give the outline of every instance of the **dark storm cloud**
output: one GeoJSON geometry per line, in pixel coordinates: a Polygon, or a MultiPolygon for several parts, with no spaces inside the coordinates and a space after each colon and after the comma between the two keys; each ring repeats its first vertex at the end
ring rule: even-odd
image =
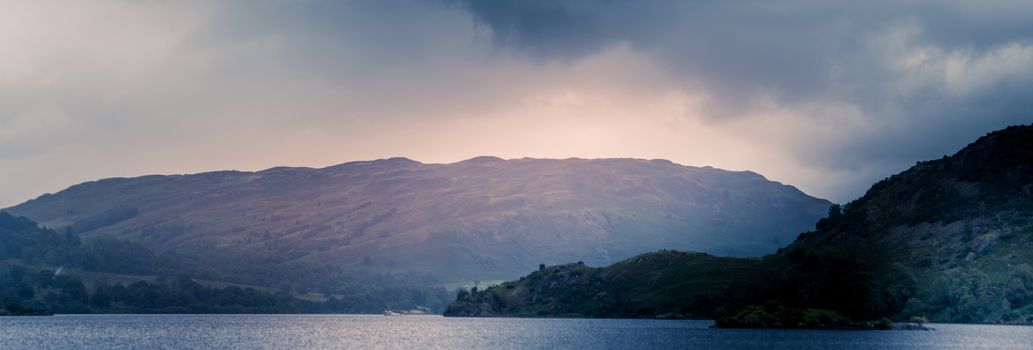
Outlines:
{"type": "Polygon", "coordinates": [[[465,1],[476,22],[491,28],[496,44],[525,51],[532,56],[571,59],[596,52],[617,43],[627,43],[638,49],[655,54],[674,71],[691,74],[691,79],[705,79],[710,89],[720,88],[729,92],[739,91],[744,88],[755,91],[783,87],[779,92],[786,94],[807,91],[816,92],[825,73],[821,68],[828,65],[826,53],[849,56],[858,44],[852,16],[869,16],[861,11],[842,12],[790,5],[778,6],[770,2],[634,1],[465,1]]]}
{"type": "MultiPolygon", "coordinates": [[[[747,116],[775,105],[806,112],[816,106],[845,106],[855,109],[871,128],[835,140],[816,135],[805,135],[793,146],[803,164],[843,171],[874,165],[887,176],[919,160],[950,153],[987,131],[1013,124],[1033,122],[1033,75],[1025,65],[1033,62],[1033,2],[963,2],[888,1],[884,2],[760,1],[528,1],[467,0],[462,2],[478,24],[490,28],[496,45],[541,60],[572,60],[623,43],[645,53],[664,65],[666,71],[682,80],[684,89],[705,92],[711,99],[705,111],[715,124],[747,116]]],[[[837,123],[842,116],[810,111],[814,123],[837,123]]],[[[865,176],[841,193],[859,193],[873,180],[865,176]]]]}
{"type": "Polygon", "coordinates": [[[1033,6],[965,5],[946,2],[896,2],[734,1],[633,1],[463,0],[477,23],[491,28],[496,44],[524,51],[533,57],[571,59],[590,54],[622,42],[658,56],[673,70],[691,79],[705,79],[708,88],[720,88],[724,95],[733,95],[737,91],[774,93],[789,101],[833,94],[855,94],[857,98],[883,98],[863,89],[885,80],[886,71],[872,57],[881,54],[869,47],[872,37],[885,34],[894,26],[917,24],[924,29],[914,44],[930,44],[946,49],[964,48],[981,51],[1016,41],[1028,42],[1033,34],[1033,6]]]}
{"type": "Polygon", "coordinates": [[[1030,120],[1033,80],[1033,2],[1007,1],[867,2],[789,1],[538,1],[534,0],[220,1],[139,2],[112,0],[83,1],[11,1],[0,14],[0,50],[0,163],[0,182],[16,185],[0,188],[0,207],[83,181],[105,177],[228,169],[258,169],[280,165],[322,166],[350,160],[402,156],[433,162],[449,162],[487,153],[507,157],[614,157],[669,158],[681,163],[755,171],[839,202],[857,196],[874,181],[922,160],[950,153],[989,130],[1030,120]]]}

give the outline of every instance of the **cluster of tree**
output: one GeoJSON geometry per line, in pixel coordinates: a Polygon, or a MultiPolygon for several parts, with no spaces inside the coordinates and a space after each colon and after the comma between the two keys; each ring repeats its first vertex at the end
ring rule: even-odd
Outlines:
{"type": "Polygon", "coordinates": [[[934,292],[925,300],[916,300],[908,308],[929,312],[942,311],[942,317],[963,322],[985,322],[989,320],[1011,323],[1033,323],[1033,267],[1025,263],[1016,267],[1003,285],[995,282],[991,276],[984,272],[974,269],[960,269],[952,271],[937,279],[932,288],[934,292]]]}
{"type": "MultiPolygon", "coordinates": [[[[788,308],[775,301],[769,301],[762,306],[752,305],[736,310],[736,312],[715,318],[715,325],[720,328],[786,328],[790,329],[799,328],[838,329],[872,329],[887,330],[892,328],[892,321],[885,317],[874,321],[860,321],[852,320],[834,311],[819,309],[804,309],[788,308]]],[[[912,329],[927,329],[920,325],[912,329]]]]}
{"type": "MultiPolygon", "coordinates": [[[[667,251],[646,254],[603,268],[591,268],[579,263],[543,268],[519,280],[482,290],[476,289],[460,291],[455,302],[446,311],[446,315],[461,316],[571,316],[594,317],[691,317],[720,318],[741,316],[743,310],[767,310],[771,316],[785,315],[787,319],[773,319],[772,323],[806,318],[808,324],[823,324],[829,327],[866,327],[864,323],[851,322],[874,320],[889,315],[901,315],[917,293],[918,281],[909,267],[900,263],[878,266],[842,255],[808,253],[798,250],[790,253],[759,259],[720,258],[707,255],[667,251]],[[830,315],[841,315],[842,320],[821,318],[830,315]],[[776,308],[762,307],[775,304],[776,308]]],[[[749,317],[768,314],[747,311],[749,317]]]]}
{"type": "Polygon", "coordinates": [[[754,281],[760,281],[767,272],[767,266],[754,259],[719,258],[705,254],[665,250],[641,255],[603,268],[588,267],[581,263],[544,267],[518,280],[481,290],[476,288],[459,292],[457,299],[446,311],[446,316],[539,316],[649,318],[655,317],[692,318],[714,317],[719,309],[732,306],[734,302],[744,299],[741,294],[755,289],[754,281]]]}
{"type": "Polygon", "coordinates": [[[67,313],[118,312],[147,313],[286,313],[303,312],[378,313],[386,309],[424,309],[441,313],[452,297],[444,288],[431,286],[401,276],[345,271],[340,268],[314,265],[285,265],[268,269],[248,268],[247,260],[228,264],[205,264],[169,253],[157,254],[139,243],[107,238],[81,240],[71,229],[61,233],[39,226],[29,219],[0,212],[0,262],[7,261],[0,268],[0,307],[7,312],[27,314],[45,312],[67,313]],[[84,281],[68,273],[54,275],[62,267],[99,272],[138,275],[140,281],[129,284],[109,284],[102,281],[84,281]],[[172,278],[167,276],[185,276],[270,287],[261,289],[235,287],[215,288],[205,286],[187,277],[172,278]],[[296,298],[311,291],[331,296],[320,302],[296,298]]]}
{"type": "Polygon", "coordinates": [[[19,259],[30,264],[41,263],[55,265],[65,263],[72,259],[73,252],[81,245],[80,239],[69,231],[60,234],[52,230],[41,229],[32,221],[23,217],[15,217],[4,212],[0,212],[0,251],[0,258],[10,258],[19,259]]]}
{"type": "Polygon", "coordinates": [[[917,293],[918,281],[910,267],[900,263],[880,265],[854,258],[849,254],[836,254],[823,252],[809,253],[802,247],[794,247],[783,255],[769,257],[764,261],[780,272],[757,282],[748,297],[738,300],[738,304],[758,305],[771,302],[797,309],[818,309],[833,310],[853,320],[871,320],[890,315],[899,315],[917,293]]]}
{"type": "Polygon", "coordinates": [[[270,292],[232,286],[224,288],[213,288],[204,286],[186,277],[172,279],[160,278],[155,281],[139,281],[129,284],[99,284],[90,289],[80,278],[64,274],[56,275],[50,270],[34,271],[22,265],[13,265],[0,274],[0,298],[7,313],[37,313],[41,310],[51,313],[253,313],[346,312],[351,310],[337,309],[340,303],[318,302],[301,300],[282,292],[270,292]]]}
{"type": "Polygon", "coordinates": [[[93,271],[133,274],[173,274],[186,272],[180,259],[173,254],[157,255],[149,249],[137,243],[117,239],[101,238],[83,241],[70,229],[61,233],[37,226],[35,222],[23,217],[15,217],[5,212],[0,212],[0,258],[16,259],[27,265],[58,266],[74,266],[93,271]]]}
{"type": "MultiPolygon", "coordinates": [[[[390,294],[399,289],[411,289],[413,293],[432,293],[439,289],[425,287],[437,284],[435,280],[423,276],[403,273],[391,273],[358,267],[349,268],[307,261],[300,261],[273,263],[242,255],[226,255],[206,254],[209,258],[199,258],[187,259],[176,256],[179,267],[176,271],[201,279],[226,281],[234,283],[267,286],[300,294],[313,293],[345,295],[382,294],[390,294]]],[[[453,295],[450,294],[438,303],[442,308],[453,295]]]]}
{"type": "Polygon", "coordinates": [[[150,281],[142,280],[131,283],[115,283],[95,282],[89,285],[76,276],[65,273],[56,275],[51,269],[38,270],[19,264],[13,264],[0,271],[0,313],[26,314],[46,312],[53,313],[378,313],[385,309],[431,309],[427,305],[439,306],[447,297],[444,290],[429,292],[417,289],[390,288],[347,296],[332,296],[323,301],[304,300],[284,291],[279,291],[231,286],[220,288],[206,286],[186,276],[173,278],[159,277],[150,281]]]}

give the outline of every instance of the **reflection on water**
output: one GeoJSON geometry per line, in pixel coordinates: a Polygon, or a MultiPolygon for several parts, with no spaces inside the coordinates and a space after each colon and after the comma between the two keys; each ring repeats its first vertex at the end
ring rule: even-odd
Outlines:
{"type": "Polygon", "coordinates": [[[1033,349],[1033,327],[978,325],[932,325],[937,331],[821,331],[799,330],[726,330],[710,329],[711,321],[640,320],[443,318],[438,316],[416,316],[394,317],[355,315],[112,315],[106,316],[71,315],[48,317],[0,317],[0,349],[41,348],[270,348],[284,349],[305,348],[396,348],[485,349],[489,348],[538,349],[654,348],[719,349],[887,349],[910,348],[935,349],[1033,349]]]}

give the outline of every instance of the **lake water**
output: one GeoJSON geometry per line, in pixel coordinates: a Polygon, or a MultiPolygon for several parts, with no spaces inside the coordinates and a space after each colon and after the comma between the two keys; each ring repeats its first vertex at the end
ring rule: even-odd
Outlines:
{"type": "Polygon", "coordinates": [[[1033,349],[1033,327],[1009,326],[934,324],[935,331],[822,331],[800,330],[740,330],[710,329],[711,321],[658,320],[446,318],[438,316],[410,316],[394,317],[359,315],[63,315],[50,317],[0,317],[0,349],[38,349],[123,348],[146,349],[172,348],[179,349],[204,348],[235,349],[355,348],[507,349],[734,349],[936,349],[1033,349]]]}

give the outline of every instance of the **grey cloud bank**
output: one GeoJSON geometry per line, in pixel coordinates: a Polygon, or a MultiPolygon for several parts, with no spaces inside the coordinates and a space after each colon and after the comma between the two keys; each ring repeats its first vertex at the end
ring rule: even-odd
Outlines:
{"type": "Polygon", "coordinates": [[[487,153],[507,157],[613,157],[668,158],[681,163],[753,170],[837,202],[853,199],[873,182],[921,160],[951,153],[987,131],[1033,120],[1033,3],[1020,1],[940,2],[515,1],[179,2],[172,3],[100,2],[12,2],[0,16],[0,47],[6,53],[0,63],[0,160],[6,164],[0,172],[0,205],[9,205],[83,181],[104,177],[230,169],[257,169],[279,165],[323,166],[350,160],[402,156],[430,162],[449,162],[487,153]]]}
{"type": "MultiPolygon", "coordinates": [[[[1033,3],[1014,1],[897,2],[727,1],[469,1],[463,1],[477,22],[492,29],[494,44],[522,51],[532,58],[570,60],[622,42],[657,59],[668,73],[680,77],[681,88],[701,91],[710,98],[704,116],[721,119],[744,118],[776,108],[788,108],[818,124],[835,124],[843,118],[858,118],[859,127],[845,135],[802,134],[800,141],[788,145],[804,165],[832,169],[856,169],[868,164],[878,168],[875,172],[890,174],[909,163],[952,151],[985,132],[1005,125],[1033,122],[1033,3]]],[[[841,200],[856,194],[873,179],[864,178],[842,190],[826,194],[841,200]]]]}

